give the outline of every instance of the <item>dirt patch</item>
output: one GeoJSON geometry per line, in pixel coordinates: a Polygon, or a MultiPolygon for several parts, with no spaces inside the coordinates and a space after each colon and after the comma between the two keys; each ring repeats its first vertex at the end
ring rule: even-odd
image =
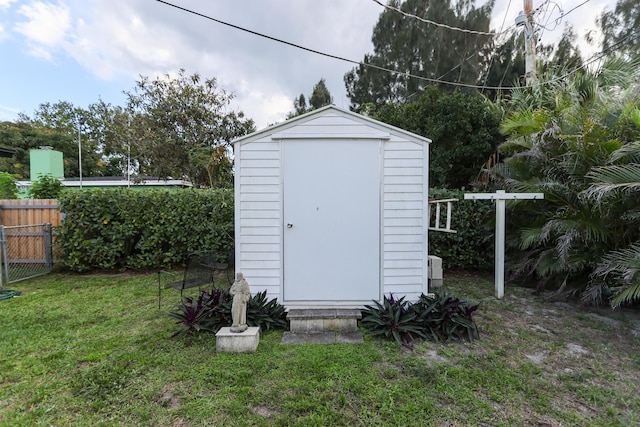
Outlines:
{"type": "Polygon", "coordinates": [[[257,405],[259,406],[255,406],[252,408],[254,413],[265,418],[268,418],[275,414],[279,413],[278,412],[270,409],[265,406],[263,406],[257,405]]]}
{"type": "Polygon", "coordinates": [[[161,405],[169,409],[174,409],[180,406],[180,400],[175,391],[174,386],[170,385],[166,385],[159,393],[157,397],[156,396],[156,401],[161,405]]]}

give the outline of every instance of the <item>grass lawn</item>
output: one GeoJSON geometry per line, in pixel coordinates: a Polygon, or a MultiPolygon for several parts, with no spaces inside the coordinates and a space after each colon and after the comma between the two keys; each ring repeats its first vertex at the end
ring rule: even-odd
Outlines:
{"type": "Polygon", "coordinates": [[[423,341],[412,351],[366,337],[364,344],[302,345],[281,346],[281,332],[264,333],[256,354],[216,354],[214,335],[204,335],[191,339],[169,339],[177,326],[166,314],[178,294],[169,290],[163,294],[164,310],[158,310],[156,275],[77,275],[55,274],[9,286],[22,291],[22,296],[0,302],[0,426],[48,425],[134,425],[138,426],[299,425],[495,426],[640,425],[640,325],[631,312],[596,313],[573,308],[567,304],[544,302],[526,289],[507,287],[504,300],[494,300],[492,279],[455,272],[445,277],[447,290],[482,305],[476,317],[482,338],[474,343],[456,342],[445,345],[423,341]]]}

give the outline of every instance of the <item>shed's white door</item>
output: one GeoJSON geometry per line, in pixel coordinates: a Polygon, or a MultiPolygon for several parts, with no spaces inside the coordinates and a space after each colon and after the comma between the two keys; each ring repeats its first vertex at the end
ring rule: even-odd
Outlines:
{"type": "Polygon", "coordinates": [[[380,298],[380,147],[378,141],[356,140],[292,140],[285,142],[283,153],[284,203],[284,301],[292,303],[298,301],[309,305],[327,303],[369,302],[380,298]]]}

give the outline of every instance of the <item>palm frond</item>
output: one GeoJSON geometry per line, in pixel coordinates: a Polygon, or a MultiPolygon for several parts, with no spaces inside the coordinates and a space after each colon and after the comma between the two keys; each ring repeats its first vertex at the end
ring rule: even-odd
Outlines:
{"type": "Polygon", "coordinates": [[[521,229],[520,234],[520,249],[525,250],[540,244],[544,244],[548,239],[548,233],[544,233],[542,227],[538,227],[534,228],[525,228],[521,229]]]}
{"type": "Polygon", "coordinates": [[[619,165],[612,165],[593,168],[587,175],[588,178],[593,179],[596,183],[592,184],[584,193],[588,198],[595,198],[598,203],[607,195],[621,191],[624,192],[636,191],[640,190],[640,164],[636,163],[619,165]]]}
{"type": "MultiPolygon", "coordinates": [[[[618,149],[612,153],[610,161],[613,163],[617,163],[623,161],[627,161],[631,162],[640,163],[640,141],[633,141],[623,145],[618,149]]],[[[640,110],[635,110],[638,114],[638,123],[637,124],[640,128],[640,110]]]]}
{"type": "Polygon", "coordinates": [[[548,120],[549,116],[544,110],[535,110],[530,108],[523,110],[517,111],[511,114],[503,120],[500,126],[500,130],[503,135],[507,135],[513,138],[521,136],[534,134],[535,133],[545,131],[545,124],[548,120]]]}
{"type": "Polygon", "coordinates": [[[628,286],[623,290],[617,293],[613,299],[611,303],[613,308],[619,307],[622,304],[635,302],[636,300],[640,300],[640,282],[637,282],[628,286]]]}

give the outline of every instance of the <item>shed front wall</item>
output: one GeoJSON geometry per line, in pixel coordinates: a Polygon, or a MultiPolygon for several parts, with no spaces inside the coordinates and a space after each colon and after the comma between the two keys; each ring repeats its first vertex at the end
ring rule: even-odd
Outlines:
{"type": "MultiPolygon", "coordinates": [[[[292,139],[367,139],[382,147],[380,155],[381,172],[380,185],[380,283],[372,283],[379,291],[379,295],[392,293],[396,296],[406,295],[408,299],[415,300],[422,292],[427,293],[427,239],[428,147],[426,143],[407,140],[405,136],[392,133],[382,134],[379,130],[337,115],[333,117],[321,117],[277,134],[263,134],[257,139],[236,143],[235,217],[236,249],[236,269],[244,273],[253,293],[266,290],[269,298],[276,298],[287,306],[298,306],[284,300],[284,225],[283,210],[284,193],[282,164],[284,144],[292,139]]],[[[312,308],[312,302],[305,305],[312,308]]]]}

